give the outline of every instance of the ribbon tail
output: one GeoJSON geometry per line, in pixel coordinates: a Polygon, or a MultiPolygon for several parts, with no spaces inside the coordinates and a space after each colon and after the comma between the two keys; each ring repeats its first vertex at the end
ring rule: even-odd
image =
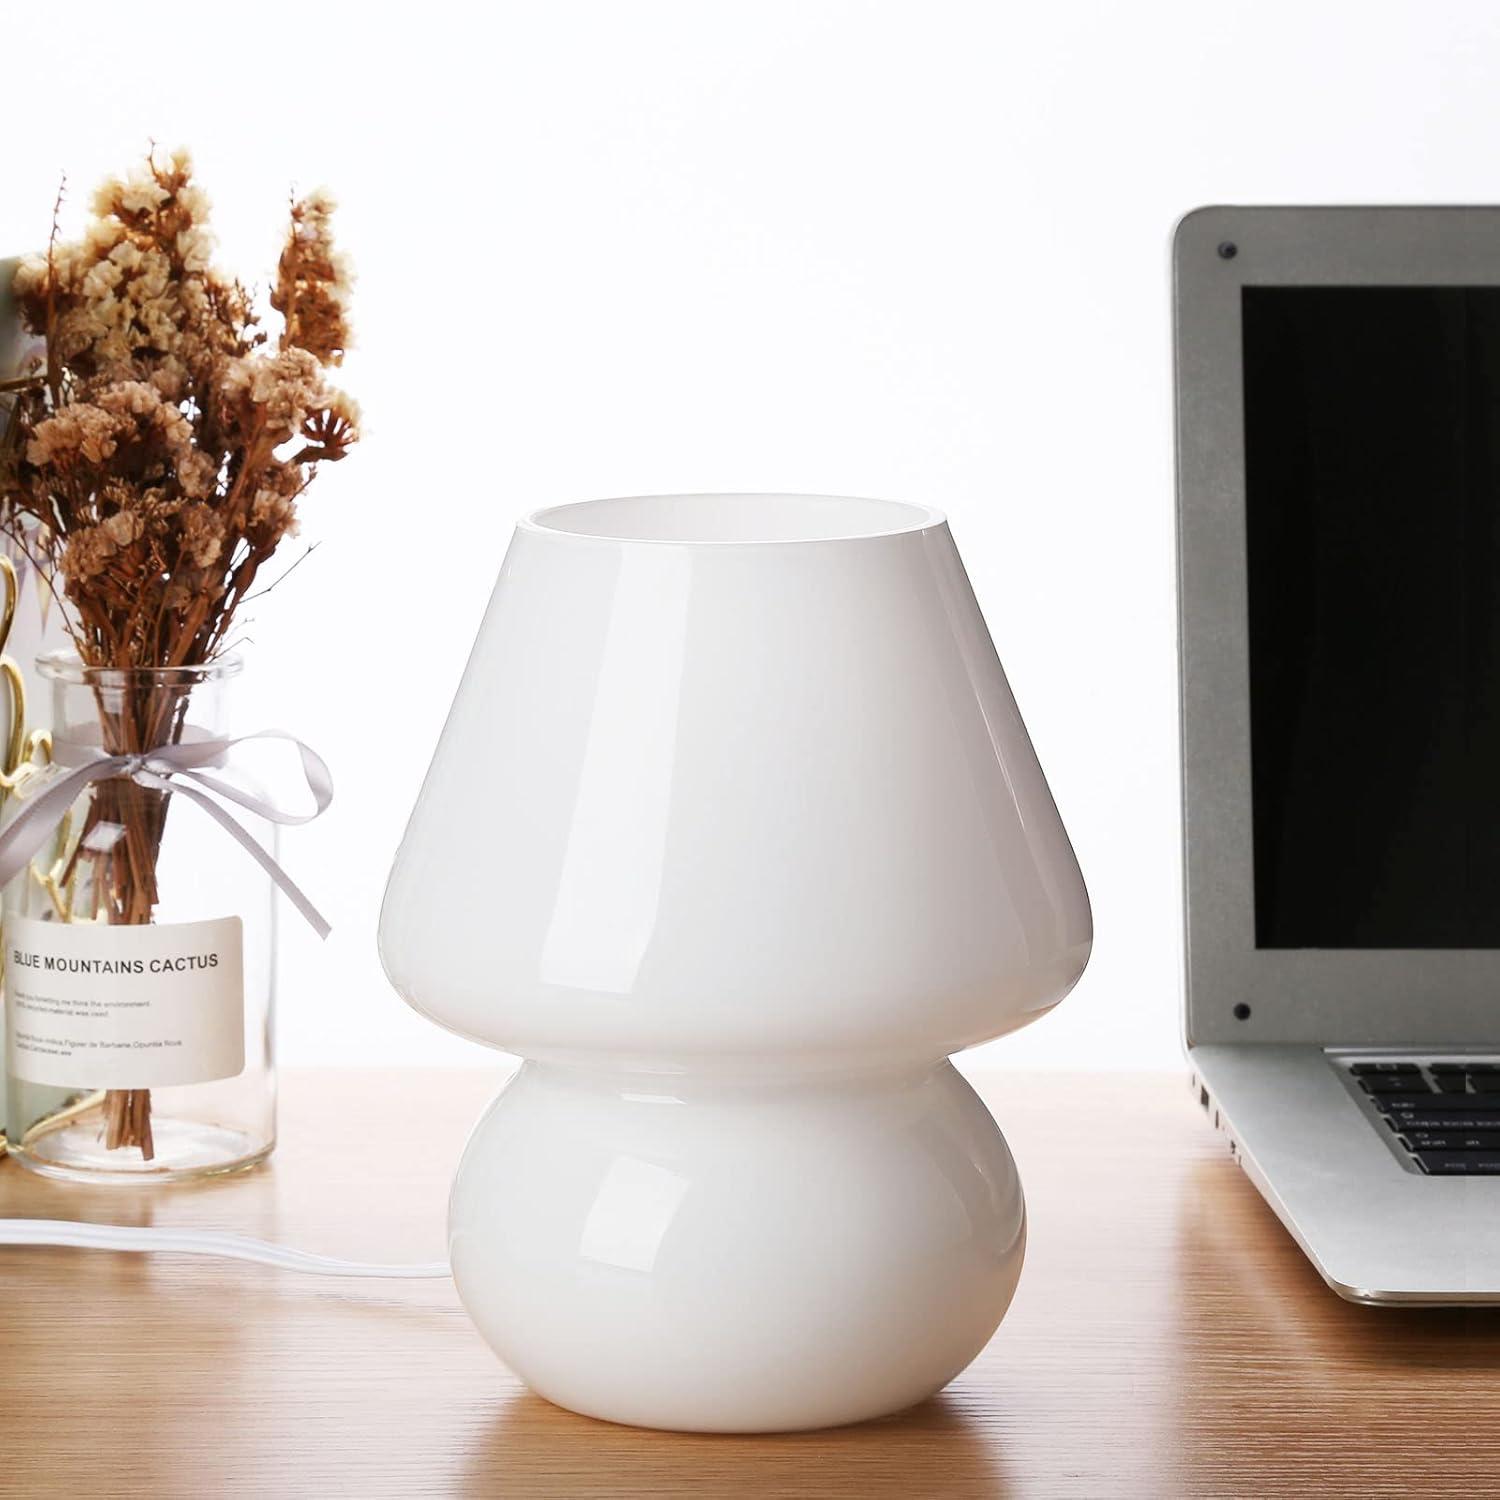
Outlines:
{"type": "Polygon", "coordinates": [[[210,797],[184,780],[169,783],[163,778],[152,776],[151,780],[164,789],[188,796],[219,823],[263,868],[322,939],[326,939],[332,927],[287,872],[250,832],[210,797]]]}

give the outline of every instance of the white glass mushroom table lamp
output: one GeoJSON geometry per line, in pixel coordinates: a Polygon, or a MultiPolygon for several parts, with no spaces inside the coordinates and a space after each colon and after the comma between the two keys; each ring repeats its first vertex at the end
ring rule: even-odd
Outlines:
{"type": "Polygon", "coordinates": [[[1009,1305],[1022,1264],[1026,1219],[1017,1171],[1001,1133],[948,1056],[1031,1022],[1067,994],[1086,964],[1093,930],[1084,882],[942,515],[891,501],[790,495],[673,495],[595,501],[543,510],[520,522],[390,878],[380,928],[383,963],[399,993],[438,1024],[525,1059],[471,1137],[451,1195],[450,1252],[458,1292],[482,1335],[534,1391],[580,1413],[641,1426],[724,1432],[809,1428],[877,1417],[934,1394],[981,1351],[1009,1305]]]}

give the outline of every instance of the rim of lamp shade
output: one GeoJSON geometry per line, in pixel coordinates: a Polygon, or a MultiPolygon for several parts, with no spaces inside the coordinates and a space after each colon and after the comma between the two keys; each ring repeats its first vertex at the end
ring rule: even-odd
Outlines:
{"type": "Polygon", "coordinates": [[[935,508],[903,501],[849,496],[764,492],[729,492],[637,495],[580,501],[540,508],[522,518],[519,529],[563,540],[714,548],[792,546],[869,541],[923,532],[946,525],[946,516],[935,508]]]}

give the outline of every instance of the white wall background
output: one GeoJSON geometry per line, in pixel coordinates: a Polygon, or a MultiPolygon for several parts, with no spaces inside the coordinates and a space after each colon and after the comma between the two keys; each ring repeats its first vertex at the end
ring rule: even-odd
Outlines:
{"type": "Polygon", "coordinates": [[[383,983],[373,941],[382,884],[516,515],[567,498],[676,489],[796,489],[906,497],[946,508],[1089,881],[1098,926],[1094,961],[1072,1000],[994,1053],[996,1063],[1172,1065],[1179,986],[1168,238],[1178,214],[1205,201],[1493,201],[1500,196],[1500,9],[1481,0],[1256,0],[1008,5],[936,0],[545,0],[479,5],[203,5],[163,25],[123,24],[115,4],[9,7],[3,20],[8,144],[0,184],[0,250],[41,244],[60,171],[70,175],[74,226],[91,186],[155,140],[193,146],[230,266],[262,281],[274,264],[288,186],[328,183],[343,200],[343,240],[358,262],[360,348],[345,372],[368,417],[363,450],[319,480],[304,512],[317,555],[259,608],[240,727],[279,723],[321,748],[336,769],[340,795],[323,821],[286,839],[286,858],[336,923],[325,947],[287,920],[282,1058],[289,1063],[482,1061],[486,1055],[409,1014],[383,983]]]}

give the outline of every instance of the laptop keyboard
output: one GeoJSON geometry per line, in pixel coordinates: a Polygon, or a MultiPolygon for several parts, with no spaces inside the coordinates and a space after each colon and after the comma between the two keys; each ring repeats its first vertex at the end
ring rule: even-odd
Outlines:
{"type": "Polygon", "coordinates": [[[1350,1063],[1347,1070],[1407,1155],[1428,1175],[1500,1175],[1500,1060],[1425,1061],[1382,1059],[1350,1063]]]}

